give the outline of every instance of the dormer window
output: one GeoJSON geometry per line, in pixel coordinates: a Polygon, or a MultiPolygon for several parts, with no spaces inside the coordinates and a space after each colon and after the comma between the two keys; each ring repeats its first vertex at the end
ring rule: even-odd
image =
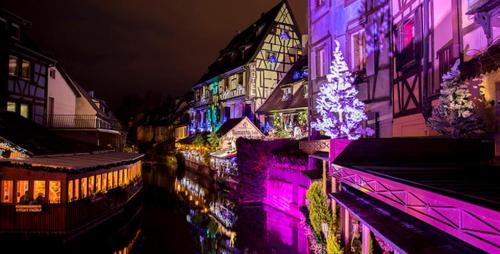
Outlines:
{"type": "Polygon", "coordinates": [[[18,24],[12,23],[10,26],[9,30],[10,34],[11,37],[17,40],[21,39],[20,38],[20,26],[18,24]]]}
{"type": "Polygon", "coordinates": [[[291,99],[292,97],[292,87],[285,87],[283,88],[282,89],[282,101],[287,101],[291,99]]]}

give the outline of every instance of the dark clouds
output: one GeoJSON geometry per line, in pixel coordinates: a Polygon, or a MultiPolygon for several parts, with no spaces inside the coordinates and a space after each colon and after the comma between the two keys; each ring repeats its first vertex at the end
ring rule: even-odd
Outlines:
{"type": "MultiPolygon", "coordinates": [[[[237,31],[245,28],[278,2],[277,0],[116,0],[88,0],[84,1],[70,0],[1,0],[1,6],[32,22],[31,35],[40,46],[54,55],[65,67],[71,76],[87,89],[96,91],[96,96],[108,100],[112,106],[116,107],[122,97],[129,94],[143,94],[147,91],[153,91],[165,95],[169,94],[175,96],[182,95],[198,80],[223,47],[227,44],[237,31]]],[[[306,31],[307,0],[289,0],[302,32],[306,31]]]]}

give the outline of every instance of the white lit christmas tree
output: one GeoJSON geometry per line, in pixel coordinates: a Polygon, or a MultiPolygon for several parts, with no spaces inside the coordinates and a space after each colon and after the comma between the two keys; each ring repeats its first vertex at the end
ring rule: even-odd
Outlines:
{"type": "Polygon", "coordinates": [[[339,47],[339,42],[335,40],[336,46],[334,54],[334,58],[330,67],[330,74],[327,75],[327,82],[320,87],[320,93],[317,99],[316,111],[321,115],[316,121],[312,123],[312,127],[323,132],[332,138],[346,138],[352,140],[358,139],[363,135],[373,135],[373,130],[369,128],[363,128],[362,122],[368,118],[364,112],[365,108],[365,104],[357,98],[358,90],[352,85],[353,79],[339,47]]]}
{"type": "Polygon", "coordinates": [[[433,109],[432,115],[427,122],[430,127],[441,134],[446,136],[450,136],[454,138],[460,138],[478,134],[484,131],[485,127],[478,110],[477,104],[484,103],[484,97],[482,93],[477,99],[472,96],[467,83],[461,80],[459,66],[460,62],[458,59],[449,72],[443,75],[443,81],[441,84],[439,103],[437,107],[433,109]]]}

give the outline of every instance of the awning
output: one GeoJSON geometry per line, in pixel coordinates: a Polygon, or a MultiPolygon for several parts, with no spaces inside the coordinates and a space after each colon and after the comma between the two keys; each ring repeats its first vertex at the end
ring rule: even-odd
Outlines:
{"type": "Polygon", "coordinates": [[[225,149],[227,150],[219,150],[212,153],[210,153],[210,156],[218,158],[230,158],[235,156],[236,155],[236,151],[234,150],[229,150],[225,149]]]}
{"type": "Polygon", "coordinates": [[[323,170],[321,169],[315,169],[311,170],[305,170],[300,172],[309,178],[309,179],[313,180],[317,180],[322,179],[323,174],[323,170]]]}
{"type": "Polygon", "coordinates": [[[443,232],[403,212],[350,187],[346,187],[340,192],[330,194],[339,204],[347,209],[350,213],[364,224],[369,227],[372,232],[386,241],[389,245],[400,253],[444,253],[453,254],[466,253],[470,254],[475,253],[485,253],[461,240],[443,232]]]}
{"type": "Polygon", "coordinates": [[[357,170],[404,184],[437,193],[496,210],[500,210],[500,184],[500,166],[484,164],[494,158],[494,144],[492,140],[486,139],[456,139],[434,138],[391,138],[389,139],[363,139],[352,141],[335,159],[333,163],[340,166],[357,170]]]}

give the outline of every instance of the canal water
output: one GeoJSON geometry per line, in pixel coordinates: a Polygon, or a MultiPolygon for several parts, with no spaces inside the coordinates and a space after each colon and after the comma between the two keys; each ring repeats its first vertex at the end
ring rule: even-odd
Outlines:
{"type": "Polygon", "coordinates": [[[83,236],[64,244],[57,242],[45,242],[33,243],[27,246],[20,242],[15,244],[16,253],[31,252],[35,249],[39,253],[107,253],[112,254],[159,253],[307,253],[307,241],[299,220],[275,209],[261,204],[238,205],[231,196],[231,192],[221,187],[207,176],[199,175],[188,170],[180,170],[164,165],[157,165],[143,168],[144,190],[142,194],[142,209],[127,213],[119,218],[87,233],[83,236]]]}

